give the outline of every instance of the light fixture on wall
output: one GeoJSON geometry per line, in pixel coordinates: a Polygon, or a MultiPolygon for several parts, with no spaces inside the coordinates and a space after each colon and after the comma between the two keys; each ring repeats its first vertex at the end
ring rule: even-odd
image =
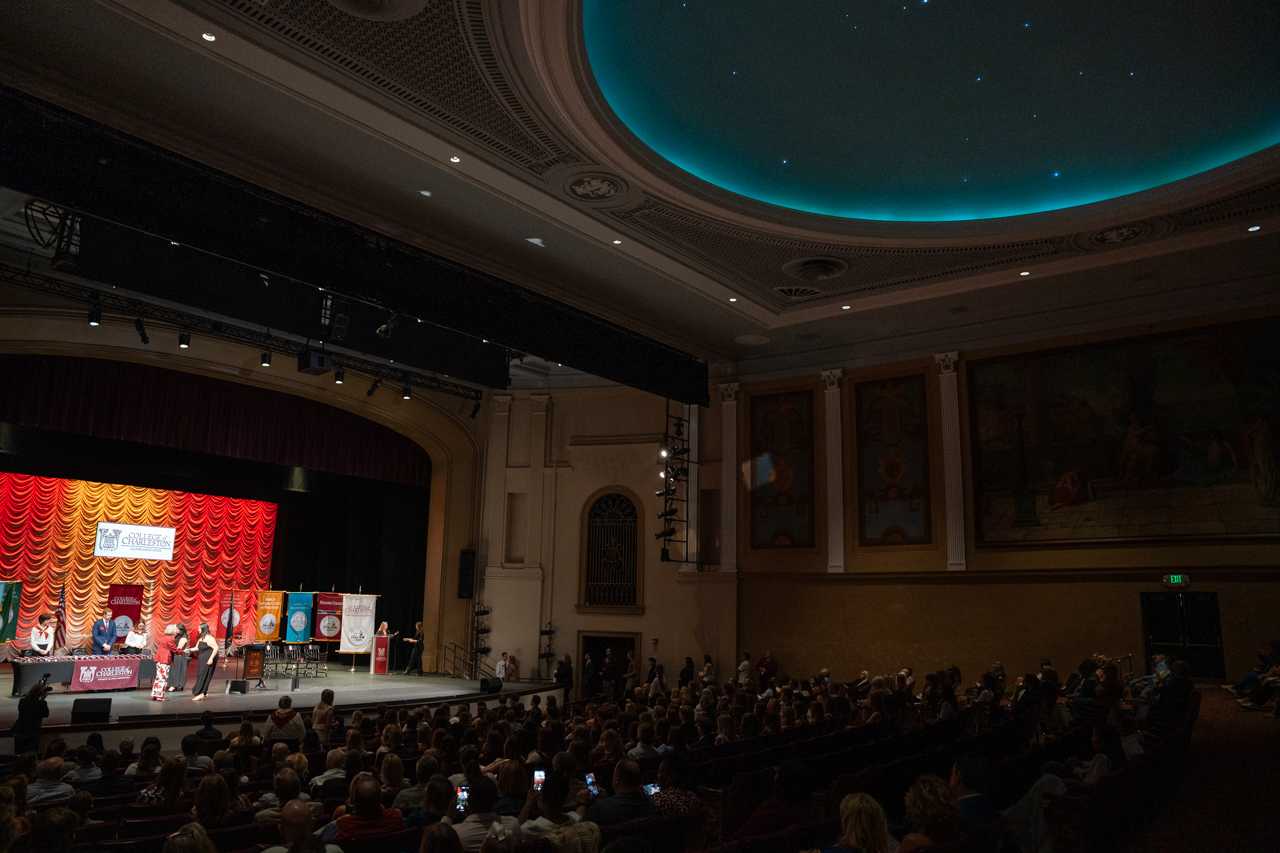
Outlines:
{"type": "Polygon", "coordinates": [[[338,385],[344,384],[345,376],[345,371],[339,368],[334,371],[334,383],[338,385]]]}
{"type": "Polygon", "coordinates": [[[656,539],[660,540],[666,538],[674,537],[677,532],[674,527],[668,527],[654,534],[656,539]]]}
{"type": "Polygon", "coordinates": [[[402,389],[402,399],[407,400],[411,400],[411,387],[407,384],[405,384],[402,389]]]}
{"type": "Polygon", "coordinates": [[[178,344],[179,348],[185,349],[189,348],[191,337],[189,332],[183,331],[178,335],[178,344]]]}
{"type": "Polygon", "coordinates": [[[475,419],[478,415],[480,411],[481,407],[481,401],[477,400],[474,405],[472,410],[470,414],[470,419],[475,419]]]}
{"type": "Polygon", "coordinates": [[[382,378],[375,378],[366,393],[366,396],[371,397],[374,395],[382,383],[382,378]]]}
{"type": "Polygon", "coordinates": [[[88,324],[95,327],[100,326],[102,315],[100,307],[94,306],[90,308],[88,315],[88,324]]]}
{"type": "Polygon", "coordinates": [[[270,367],[272,362],[272,353],[268,351],[262,351],[260,361],[262,367],[270,367]]]}

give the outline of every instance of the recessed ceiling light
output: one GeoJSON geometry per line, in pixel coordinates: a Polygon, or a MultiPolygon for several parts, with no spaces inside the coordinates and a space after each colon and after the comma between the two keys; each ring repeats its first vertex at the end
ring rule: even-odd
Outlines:
{"type": "Polygon", "coordinates": [[[1029,276],[1031,272],[1027,271],[1022,271],[1021,273],[1020,271],[1020,276],[1029,276]]]}
{"type": "Polygon", "coordinates": [[[459,156],[453,156],[450,158],[450,162],[454,163],[458,163],[461,161],[459,156]]]}
{"type": "Polygon", "coordinates": [[[419,194],[425,197],[432,197],[432,191],[423,189],[424,190],[419,190],[419,194]]]}
{"type": "Polygon", "coordinates": [[[216,35],[207,32],[202,34],[202,38],[207,41],[212,42],[216,40],[216,35]]]}
{"type": "Polygon", "coordinates": [[[842,305],[842,310],[850,310],[850,307],[852,307],[848,305],[844,305],[843,307],[842,305]]]}
{"type": "Polygon", "coordinates": [[[1250,232],[1255,232],[1260,230],[1261,226],[1255,225],[1254,226],[1250,226],[1247,230],[1250,232]]]}
{"type": "Polygon", "coordinates": [[[540,247],[545,247],[545,244],[542,238],[535,237],[533,238],[526,238],[526,241],[531,243],[540,247]]]}
{"type": "Polygon", "coordinates": [[[613,243],[615,245],[619,245],[623,242],[620,240],[614,240],[613,243]]]}
{"type": "Polygon", "coordinates": [[[732,303],[737,301],[737,298],[730,297],[728,301],[732,303]]]}

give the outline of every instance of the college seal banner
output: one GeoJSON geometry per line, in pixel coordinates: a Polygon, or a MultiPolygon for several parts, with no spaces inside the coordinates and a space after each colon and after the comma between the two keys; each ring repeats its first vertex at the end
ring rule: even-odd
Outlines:
{"type": "Polygon", "coordinates": [[[285,642],[294,643],[304,643],[310,640],[310,627],[313,593],[307,592],[288,592],[287,624],[285,642]]]}
{"type": "Polygon", "coordinates": [[[317,594],[316,616],[314,636],[314,640],[329,642],[339,641],[342,629],[343,611],[343,594],[321,592],[317,594]]]}
{"type": "Polygon", "coordinates": [[[375,612],[377,597],[372,595],[363,595],[343,594],[340,653],[368,653],[372,651],[375,629],[375,612]]]}
{"type": "Polygon", "coordinates": [[[97,691],[137,687],[140,663],[140,659],[135,657],[109,656],[96,656],[75,661],[73,669],[70,690],[97,691]]]}
{"type": "Polygon", "coordinates": [[[134,585],[112,584],[108,587],[107,606],[111,608],[117,629],[117,636],[122,640],[141,617],[142,609],[143,585],[134,585]]]}
{"type": "Polygon", "coordinates": [[[254,640],[259,643],[278,640],[280,636],[281,621],[283,602],[283,593],[279,591],[262,590],[258,594],[254,640]]]}

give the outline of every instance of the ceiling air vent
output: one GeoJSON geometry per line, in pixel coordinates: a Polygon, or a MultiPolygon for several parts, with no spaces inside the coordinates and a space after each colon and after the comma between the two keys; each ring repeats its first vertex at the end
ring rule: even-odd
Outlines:
{"type": "Polygon", "coordinates": [[[775,288],[776,291],[793,300],[798,300],[815,296],[821,295],[822,291],[817,288],[803,285],[788,285],[775,288]]]}
{"type": "Polygon", "coordinates": [[[821,281],[835,278],[845,273],[848,269],[848,264],[839,258],[827,257],[815,257],[794,260],[784,266],[783,271],[791,277],[807,281],[821,281]]]}
{"type": "Polygon", "coordinates": [[[354,16],[370,20],[387,21],[403,20],[414,16],[423,11],[430,0],[329,0],[330,4],[354,16]]]}

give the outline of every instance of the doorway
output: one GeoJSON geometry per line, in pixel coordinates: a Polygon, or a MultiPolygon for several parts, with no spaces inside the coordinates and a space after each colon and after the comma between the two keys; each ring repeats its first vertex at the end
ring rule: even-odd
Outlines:
{"type": "MultiPolygon", "coordinates": [[[[606,649],[612,649],[613,657],[619,678],[626,672],[626,652],[637,652],[640,646],[640,633],[623,633],[601,634],[578,632],[578,672],[583,673],[585,665],[585,655],[590,652],[598,667],[603,665],[606,649]]],[[[582,680],[581,675],[578,680],[579,695],[581,696],[582,680]]]]}
{"type": "Polygon", "coordinates": [[[1218,596],[1216,592],[1171,591],[1140,593],[1146,656],[1144,672],[1153,654],[1164,654],[1186,661],[1192,678],[1226,679],[1225,660],[1222,640],[1218,596]]]}

